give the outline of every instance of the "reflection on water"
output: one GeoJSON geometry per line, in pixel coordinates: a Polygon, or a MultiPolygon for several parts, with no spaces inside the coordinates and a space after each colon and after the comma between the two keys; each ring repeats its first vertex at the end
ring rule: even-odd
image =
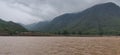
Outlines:
{"type": "Polygon", "coordinates": [[[104,37],[100,38],[100,37],[98,38],[94,37],[88,38],[90,37],[0,37],[0,55],[119,55],[120,53],[120,38],[108,37],[104,37]]]}

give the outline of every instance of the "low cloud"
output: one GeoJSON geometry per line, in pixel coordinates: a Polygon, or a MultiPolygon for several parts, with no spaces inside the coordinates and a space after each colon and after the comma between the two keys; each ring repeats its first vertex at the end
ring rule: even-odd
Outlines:
{"type": "Polygon", "coordinates": [[[118,0],[0,0],[0,17],[5,20],[9,21],[13,21],[19,23],[26,24],[30,24],[36,22],[48,20],[52,20],[55,17],[65,13],[79,12],[84,10],[85,9],[86,9],[96,4],[108,2],[114,2],[119,5],[120,3],[120,1],[118,0]]]}

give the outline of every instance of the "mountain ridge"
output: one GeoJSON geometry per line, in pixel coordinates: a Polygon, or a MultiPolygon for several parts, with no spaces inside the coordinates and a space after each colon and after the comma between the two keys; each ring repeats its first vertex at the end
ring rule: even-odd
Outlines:
{"type": "Polygon", "coordinates": [[[107,3],[99,4],[85,10],[81,12],[76,13],[72,13],[64,14],[60,16],[59,16],[52,20],[49,24],[45,25],[45,27],[41,29],[37,29],[40,31],[49,32],[64,32],[62,31],[67,30],[69,32],[81,32],[85,34],[86,33],[95,34],[99,34],[103,33],[104,34],[108,34],[112,33],[116,34],[120,33],[120,28],[119,30],[120,26],[120,7],[114,3],[110,2],[107,3]]]}

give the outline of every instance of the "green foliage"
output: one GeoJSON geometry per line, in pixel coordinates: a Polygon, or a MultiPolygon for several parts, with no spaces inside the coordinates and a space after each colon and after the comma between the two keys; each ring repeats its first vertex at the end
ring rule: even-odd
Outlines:
{"type": "Polygon", "coordinates": [[[8,35],[13,35],[18,33],[27,31],[25,28],[20,25],[10,21],[11,22],[5,22],[7,21],[0,20],[0,34],[3,33],[10,34],[8,35]]]}
{"type": "Polygon", "coordinates": [[[70,33],[66,30],[63,30],[62,33],[64,35],[66,35],[70,33]]]}

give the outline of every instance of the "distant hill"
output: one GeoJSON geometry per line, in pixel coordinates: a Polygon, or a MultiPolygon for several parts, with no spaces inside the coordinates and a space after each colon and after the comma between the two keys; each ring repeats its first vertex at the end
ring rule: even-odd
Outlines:
{"type": "Polygon", "coordinates": [[[0,19],[0,35],[12,35],[18,33],[27,31],[25,28],[18,24],[11,21],[8,22],[0,19]]]}
{"type": "Polygon", "coordinates": [[[100,4],[96,5],[81,12],[76,13],[72,13],[64,14],[60,16],[57,17],[46,25],[46,23],[44,27],[45,28],[41,28],[40,26],[44,26],[41,24],[40,23],[39,28],[37,28],[37,30],[47,32],[61,32],[59,33],[66,31],[70,33],[75,33],[90,34],[120,34],[120,7],[117,5],[111,2],[107,2],[109,3],[100,4]]]}
{"type": "Polygon", "coordinates": [[[23,25],[24,27],[30,31],[39,31],[45,27],[49,24],[49,21],[42,21],[44,22],[40,22],[27,25],[23,25]]]}

